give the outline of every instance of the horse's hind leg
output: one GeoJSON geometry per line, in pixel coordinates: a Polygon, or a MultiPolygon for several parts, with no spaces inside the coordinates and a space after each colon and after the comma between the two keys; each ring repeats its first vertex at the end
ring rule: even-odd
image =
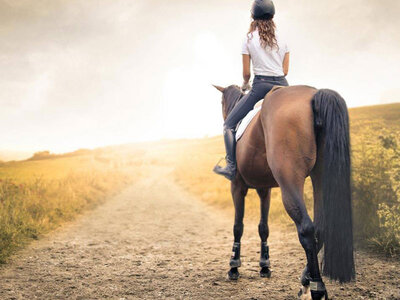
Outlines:
{"type": "MultiPolygon", "coordinates": [[[[311,173],[312,184],[313,186],[314,208],[314,219],[313,221],[315,229],[315,233],[317,249],[317,254],[319,253],[323,245],[323,213],[322,200],[323,202],[322,193],[322,173],[320,160],[318,159],[316,165],[311,173]]],[[[310,276],[307,266],[306,266],[302,274],[301,279],[301,284],[306,287],[309,286],[310,276]]],[[[322,263],[320,260],[320,266],[322,263]]]]}
{"type": "Polygon", "coordinates": [[[315,237],[315,226],[307,212],[303,198],[304,178],[300,178],[290,171],[290,168],[281,169],[282,172],[277,172],[276,177],[281,187],[283,203],[289,215],[295,223],[298,233],[299,240],[305,251],[307,259],[307,266],[310,276],[310,285],[312,300],[318,300],[327,298],[326,290],[320,274],[317,253],[317,245],[315,237]]]}
{"type": "Polygon", "coordinates": [[[259,235],[261,240],[260,265],[261,269],[260,274],[261,277],[265,277],[269,278],[271,276],[269,256],[269,248],[267,244],[267,240],[269,235],[268,221],[268,217],[270,205],[270,188],[258,188],[257,192],[260,198],[260,211],[261,213],[260,218],[260,222],[258,226],[259,235]]]}
{"type": "Polygon", "coordinates": [[[231,191],[233,199],[235,210],[235,220],[233,228],[234,240],[232,251],[232,255],[230,261],[230,269],[228,273],[229,278],[233,280],[238,279],[239,275],[238,269],[241,265],[240,254],[240,243],[243,232],[243,222],[245,203],[245,197],[247,193],[248,189],[247,185],[243,181],[239,174],[231,183],[231,191]]]}

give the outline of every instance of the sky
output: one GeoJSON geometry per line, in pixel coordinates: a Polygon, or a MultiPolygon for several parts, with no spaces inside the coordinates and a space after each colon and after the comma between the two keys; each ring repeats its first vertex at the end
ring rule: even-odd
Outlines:
{"type": "MultiPolygon", "coordinates": [[[[210,85],[241,84],[241,44],[249,27],[251,1],[196,0],[34,0],[0,0],[0,150],[29,151],[49,150],[56,153],[115,144],[170,138],[193,138],[216,135],[222,133],[221,94],[210,85]]],[[[338,0],[334,1],[306,0],[275,0],[277,29],[290,46],[291,58],[288,80],[290,84],[303,84],[336,90],[345,98],[349,107],[388,103],[400,101],[400,17],[400,0],[338,0]]]]}

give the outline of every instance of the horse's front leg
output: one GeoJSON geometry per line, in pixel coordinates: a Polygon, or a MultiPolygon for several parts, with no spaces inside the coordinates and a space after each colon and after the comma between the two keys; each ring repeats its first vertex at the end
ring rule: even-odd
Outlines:
{"type": "Polygon", "coordinates": [[[240,254],[240,243],[243,232],[243,222],[245,203],[245,197],[247,193],[248,189],[247,185],[243,181],[238,173],[238,175],[231,183],[231,191],[235,209],[235,220],[233,228],[234,240],[230,262],[230,269],[228,273],[229,278],[236,281],[239,277],[238,269],[241,265],[240,254]]]}
{"type": "Polygon", "coordinates": [[[261,245],[260,260],[259,264],[261,268],[260,275],[261,277],[265,277],[269,278],[271,276],[269,254],[269,248],[267,243],[268,235],[269,237],[268,217],[270,205],[270,188],[258,188],[257,192],[260,198],[260,212],[261,210],[260,218],[260,222],[258,226],[259,235],[261,240],[261,245]]]}

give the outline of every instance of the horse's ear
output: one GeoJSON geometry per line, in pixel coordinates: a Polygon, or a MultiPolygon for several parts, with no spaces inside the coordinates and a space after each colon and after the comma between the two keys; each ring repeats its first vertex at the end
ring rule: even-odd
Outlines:
{"type": "Polygon", "coordinates": [[[214,85],[213,85],[216,89],[223,93],[225,90],[226,89],[220,86],[214,85]]]}

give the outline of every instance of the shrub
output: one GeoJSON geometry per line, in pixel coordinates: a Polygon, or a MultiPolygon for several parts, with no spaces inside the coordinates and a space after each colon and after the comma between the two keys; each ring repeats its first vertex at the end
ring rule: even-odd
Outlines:
{"type": "Polygon", "coordinates": [[[398,253],[400,249],[400,190],[399,185],[400,173],[399,152],[397,140],[395,136],[380,136],[376,143],[366,143],[359,146],[353,153],[353,192],[355,227],[356,239],[363,244],[374,245],[382,249],[387,253],[392,255],[398,253]]]}
{"type": "Polygon", "coordinates": [[[32,157],[28,159],[31,160],[38,160],[49,159],[53,157],[54,155],[49,152],[51,151],[42,151],[34,153],[32,157]]]}
{"type": "Polygon", "coordinates": [[[374,242],[378,247],[382,249],[387,253],[391,255],[396,255],[400,253],[400,205],[398,204],[391,207],[384,203],[379,205],[379,209],[377,213],[379,218],[379,225],[380,233],[376,237],[372,238],[372,242],[374,242]]]}

